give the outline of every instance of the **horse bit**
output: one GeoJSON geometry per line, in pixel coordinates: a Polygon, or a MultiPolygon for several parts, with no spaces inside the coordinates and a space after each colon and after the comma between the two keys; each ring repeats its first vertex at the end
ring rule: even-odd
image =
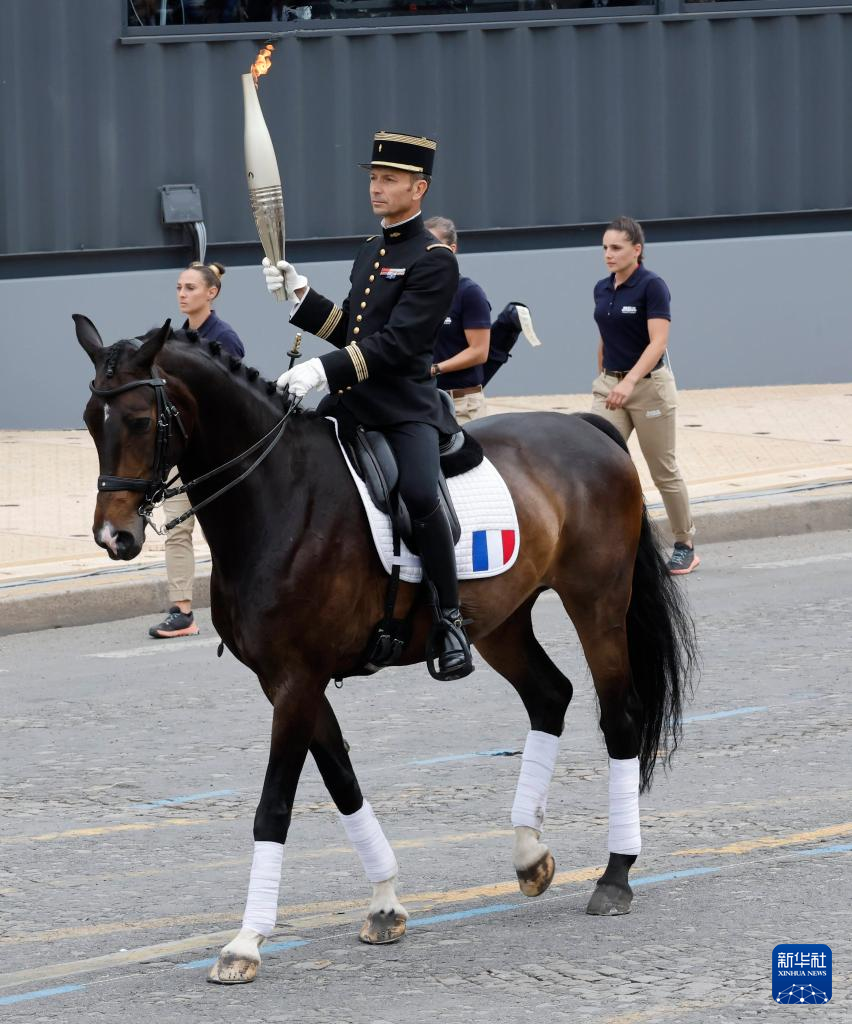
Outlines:
{"type": "Polygon", "coordinates": [[[157,407],[157,423],[152,477],[148,479],[107,475],[100,475],[97,482],[98,492],[123,491],[142,492],[144,496],[137,512],[158,535],[164,535],[201,509],[240,483],[257,468],[273,449],[282,435],[288,419],[301,402],[301,397],[291,401],[282,417],[265,435],[235,458],[185,484],[175,487],[170,486],[179,478],[177,473],[170,480],[166,479],[172,466],[168,463],[168,451],[172,434],[172,422],[176,423],[186,443],[188,436],[177,409],[166,396],[166,380],[153,377],[149,379],[135,381],[113,388],[98,388],[93,381],[88,385],[93,395],[105,398],[113,397],[138,387],[149,386],[154,389],[157,407]],[[238,477],[179,516],[158,527],[152,519],[152,512],[167,499],[178,495],[226,470],[262,446],[271,435],[273,439],[251,466],[238,477]]]}

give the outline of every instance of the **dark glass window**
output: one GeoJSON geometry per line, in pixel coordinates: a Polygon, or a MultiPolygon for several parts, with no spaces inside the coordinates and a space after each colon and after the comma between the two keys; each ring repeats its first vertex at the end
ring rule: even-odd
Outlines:
{"type": "Polygon", "coordinates": [[[641,0],[320,0],[310,3],[288,5],[277,0],[127,0],[127,14],[129,27],[219,24],[259,22],[284,22],[298,20],[365,18],[413,15],[443,15],[498,12],[505,13],[574,9],[613,8],[643,5],[641,0]]]}

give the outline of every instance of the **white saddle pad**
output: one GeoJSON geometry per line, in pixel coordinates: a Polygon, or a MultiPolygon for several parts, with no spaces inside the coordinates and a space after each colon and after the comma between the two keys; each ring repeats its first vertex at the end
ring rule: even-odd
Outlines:
{"type": "MultiPolygon", "coordinates": [[[[499,575],[509,569],[517,559],[520,541],[517,517],[511,494],[495,466],[486,457],[479,466],[463,474],[450,478],[447,483],[461,528],[461,534],[455,549],[459,579],[477,579],[499,575]]],[[[383,567],[389,574],[394,561],[391,520],[374,505],[365,484],[353,468],[341,444],[344,459],[356,486],[368,519],[373,539],[383,567]]],[[[400,557],[400,579],[410,582],[419,582],[422,575],[420,559],[402,542],[400,557]]],[[[337,432],[337,422],[329,417],[337,432]]]]}

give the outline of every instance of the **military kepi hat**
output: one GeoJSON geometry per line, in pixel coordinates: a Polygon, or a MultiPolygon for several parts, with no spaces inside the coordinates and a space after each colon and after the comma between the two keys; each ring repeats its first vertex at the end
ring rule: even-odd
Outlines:
{"type": "Polygon", "coordinates": [[[420,173],[431,177],[437,145],[436,141],[426,138],[379,130],[374,136],[371,163],[359,165],[368,169],[372,167],[385,167],[420,173]]]}

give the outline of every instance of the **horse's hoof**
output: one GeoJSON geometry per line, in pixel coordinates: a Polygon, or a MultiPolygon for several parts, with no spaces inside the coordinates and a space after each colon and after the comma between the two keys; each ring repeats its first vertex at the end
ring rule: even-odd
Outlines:
{"type": "Polygon", "coordinates": [[[616,916],[630,913],[633,894],[630,888],[626,889],[610,884],[598,884],[590,899],[586,911],[588,915],[603,916],[616,916]]]}
{"type": "Polygon", "coordinates": [[[516,870],[520,890],[526,897],[534,897],[543,894],[551,884],[555,871],[555,860],[548,850],[540,859],[528,868],[516,870]]]}
{"type": "Polygon", "coordinates": [[[381,911],[369,914],[359,933],[359,940],[367,944],[389,944],[397,942],[404,936],[406,929],[406,918],[395,911],[381,911]]]}
{"type": "Polygon", "coordinates": [[[246,984],[255,980],[260,964],[259,960],[255,961],[246,957],[230,954],[221,955],[212,967],[208,974],[207,980],[212,983],[231,985],[236,984],[246,984]]]}

